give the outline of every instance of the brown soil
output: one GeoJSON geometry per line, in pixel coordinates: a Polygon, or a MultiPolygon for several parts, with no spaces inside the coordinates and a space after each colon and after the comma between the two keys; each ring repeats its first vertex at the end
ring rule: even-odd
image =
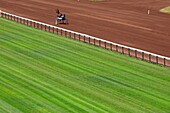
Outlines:
{"type": "Polygon", "coordinates": [[[117,43],[133,47],[152,52],[158,54],[170,57],[170,15],[161,13],[160,14],[159,9],[170,5],[170,0],[107,0],[98,2],[94,2],[87,0],[71,0],[14,0],[0,0],[0,9],[4,11],[43,22],[50,24],[54,24],[55,16],[55,9],[60,9],[61,12],[65,13],[69,21],[69,25],[58,25],[61,27],[69,29],[94,36],[111,41],[117,43]],[[148,9],[152,10],[151,11],[150,15],[146,14],[148,9]]]}

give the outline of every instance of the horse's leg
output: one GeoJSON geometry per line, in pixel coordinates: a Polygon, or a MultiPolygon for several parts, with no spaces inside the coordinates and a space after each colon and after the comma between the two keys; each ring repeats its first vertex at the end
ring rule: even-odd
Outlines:
{"type": "Polygon", "coordinates": [[[68,24],[68,19],[66,19],[66,24],[68,24]]]}
{"type": "Polygon", "coordinates": [[[58,20],[57,18],[55,24],[57,25],[58,24],[58,20]]]}

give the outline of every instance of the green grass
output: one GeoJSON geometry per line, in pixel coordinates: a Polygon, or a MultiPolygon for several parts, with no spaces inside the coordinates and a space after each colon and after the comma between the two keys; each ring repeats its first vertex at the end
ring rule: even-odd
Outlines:
{"type": "Polygon", "coordinates": [[[160,11],[166,13],[170,14],[170,6],[167,7],[160,10],[160,11]]]}
{"type": "Polygon", "coordinates": [[[35,29],[7,20],[0,18],[0,112],[4,113],[7,112],[14,113],[24,112],[37,113],[42,112],[46,113],[51,112],[57,112],[61,113],[68,112],[91,112],[104,113],[108,112],[139,113],[143,112],[148,113],[165,113],[170,111],[170,69],[142,61],[97,47],[79,42],[73,40],[35,29]]]}

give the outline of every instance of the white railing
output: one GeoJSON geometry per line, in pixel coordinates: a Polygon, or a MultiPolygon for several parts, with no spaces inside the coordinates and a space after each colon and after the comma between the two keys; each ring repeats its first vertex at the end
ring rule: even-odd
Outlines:
{"type": "Polygon", "coordinates": [[[170,58],[165,56],[160,55],[146,51],[139,49],[123,45],[112,42],[102,39],[85,34],[73,31],[59,27],[51,25],[41,22],[36,21],[31,19],[26,18],[12,14],[6,12],[0,11],[0,16],[4,18],[16,21],[26,25],[41,29],[47,31],[47,28],[49,32],[53,32],[53,33],[57,32],[57,34],[63,35],[63,31],[64,32],[66,37],[69,33],[69,37],[72,38],[77,39],[76,36],[80,37],[79,38],[79,41],[82,41],[87,42],[87,38],[88,39],[88,43],[93,44],[97,46],[103,47],[104,44],[104,48],[111,49],[109,50],[114,50],[113,48],[115,47],[115,51],[119,52],[120,53],[126,54],[130,56],[134,56],[134,57],[139,58],[143,60],[149,60],[147,61],[159,64],[166,66],[170,66],[170,58]],[[75,36],[72,36],[73,35],[75,36]],[[133,55],[132,54],[133,52],[133,55]]]}

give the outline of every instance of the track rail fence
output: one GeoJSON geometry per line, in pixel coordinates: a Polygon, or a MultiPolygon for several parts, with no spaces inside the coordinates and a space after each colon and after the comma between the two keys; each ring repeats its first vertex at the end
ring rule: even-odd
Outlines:
{"type": "Polygon", "coordinates": [[[55,26],[40,22],[26,18],[22,17],[16,15],[1,11],[0,14],[1,17],[4,18],[15,21],[22,24],[33,27],[39,29],[59,35],[63,36],[86,43],[91,44],[95,46],[97,46],[113,51],[119,52],[119,53],[127,55],[133,57],[150,62],[157,64],[159,64],[165,66],[170,67],[170,58],[168,57],[163,56],[149,52],[142,50],[131,47],[130,47],[123,45],[112,42],[95,37],[84,34],[77,32],[69,30],[55,26]]]}

